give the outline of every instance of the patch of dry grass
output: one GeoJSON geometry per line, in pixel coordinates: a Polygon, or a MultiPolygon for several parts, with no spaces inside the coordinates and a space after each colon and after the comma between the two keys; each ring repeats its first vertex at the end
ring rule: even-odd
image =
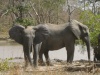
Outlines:
{"type": "Polygon", "coordinates": [[[83,66],[83,65],[83,63],[79,63],[75,65],[72,66],[71,64],[62,64],[60,61],[58,64],[58,62],[53,65],[55,66],[40,66],[37,68],[36,69],[32,67],[30,67],[26,70],[23,66],[25,65],[22,63],[14,63],[13,67],[12,67],[9,69],[5,71],[0,72],[0,75],[100,75],[100,67],[95,66],[94,68],[94,66],[90,66],[91,70],[90,68],[89,70],[89,66],[88,68],[89,64],[87,67],[86,65],[85,64],[87,64],[87,63],[84,63],[84,64],[85,65],[85,66],[83,66]]]}

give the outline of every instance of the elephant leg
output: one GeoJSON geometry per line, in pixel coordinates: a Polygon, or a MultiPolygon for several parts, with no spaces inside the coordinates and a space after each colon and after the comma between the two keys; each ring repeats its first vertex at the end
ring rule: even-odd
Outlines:
{"type": "Polygon", "coordinates": [[[24,51],[24,55],[25,65],[26,68],[28,66],[28,62],[27,57],[24,51]]]}
{"type": "Polygon", "coordinates": [[[49,66],[53,66],[53,65],[50,60],[48,52],[50,51],[46,50],[44,53],[46,60],[46,64],[49,66]]]}
{"type": "Polygon", "coordinates": [[[72,44],[69,44],[67,47],[66,45],[67,55],[67,61],[68,63],[72,63],[74,55],[74,44],[70,43],[72,44]]]}
{"type": "Polygon", "coordinates": [[[32,65],[31,56],[30,58],[30,53],[24,50],[24,55],[25,63],[25,67],[29,66],[27,65],[32,65]]]}
{"type": "Polygon", "coordinates": [[[39,44],[36,44],[32,47],[34,48],[34,52],[33,57],[34,60],[33,64],[34,62],[34,67],[38,67],[38,55],[39,51],[38,53],[39,49],[38,51],[39,44]]]}
{"type": "Polygon", "coordinates": [[[28,67],[26,66],[31,65],[32,67],[32,63],[30,53],[29,48],[28,50],[26,46],[23,46],[24,55],[25,63],[25,67],[28,67]]]}
{"type": "Polygon", "coordinates": [[[96,62],[96,58],[94,53],[94,62],[96,62]]]}
{"type": "Polygon", "coordinates": [[[46,65],[44,61],[43,60],[43,54],[42,50],[40,50],[39,55],[39,60],[38,61],[41,66],[45,66],[46,65]]]}

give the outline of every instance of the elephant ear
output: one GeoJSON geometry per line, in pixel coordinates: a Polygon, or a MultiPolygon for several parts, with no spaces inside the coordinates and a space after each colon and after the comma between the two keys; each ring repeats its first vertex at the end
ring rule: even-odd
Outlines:
{"type": "Polygon", "coordinates": [[[21,25],[15,25],[9,30],[9,34],[10,38],[11,38],[20,44],[24,43],[23,42],[23,29],[24,31],[25,27],[21,25]]]}
{"type": "Polygon", "coordinates": [[[77,39],[81,39],[80,38],[84,32],[85,35],[85,33],[89,33],[88,27],[85,25],[75,20],[71,20],[70,27],[72,32],[73,32],[77,39]]]}
{"type": "Polygon", "coordinates": [[[49,35],[49,31],[45,25],[39,25],[33,28],[35,30],[35,34],[34,43],[37,44],[41,42],[42,42],[47,39],[49,35]]]}

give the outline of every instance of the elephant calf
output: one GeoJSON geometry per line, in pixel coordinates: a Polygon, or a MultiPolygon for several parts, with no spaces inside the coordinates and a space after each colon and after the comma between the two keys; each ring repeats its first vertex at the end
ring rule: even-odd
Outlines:
{"type": "Polygon", "coordinates": [[[94,61],[100,61],[100,46],[96,46],[95,48],[94,46],[94,61]]]}
{"type": "Polygon", "coordinates": [[[20,25],[14,25],[9,31],[9,33],[10,37],[23,46],[24,57],[25,61],[25,66],[28,66],[28,64],[32,65],[32,63],[30,53],[32,50],[32,46],[34,48],[34,52],[33,56],[34,60],[34,66],[37,67],[38,66],[37,62],[38,64],[38,54],[39,48],[41,44],[41,42],[45,40],[47,37],[49,32],[48,31],[46,28],[46,27],[40,25],[38,26],[28,26],[26,29],[24,26],[20,25]]]}

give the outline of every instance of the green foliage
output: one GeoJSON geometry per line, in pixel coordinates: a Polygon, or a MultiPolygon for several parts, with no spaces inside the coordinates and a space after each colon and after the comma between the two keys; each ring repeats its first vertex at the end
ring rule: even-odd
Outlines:
{"type": "Polygon", "coordinates": [[[30,5],[21,4],[23,5],[19,4],[21,5],[16,6],[17,11],[19,11],[28,12],[30,7],[28,6],[30,5]]]}
{"type": "Polygon", "coordinates": [[[12,58],[8,59],[6,59],[1,61],[0,64],[0,71],[1,71],[10,70],[8,69],[12,66],[9,65],[9,60],[12,60],[12,58]]]}
{"type": "Polygon", "coordinates": [[[30,5],[26,3],[22,2],[23,3],[17,3],[14,5],[12,4],[10,5],[4,10],[3,11],[4,14],[2,15],[9,15],[14,14],[12,15],[14,22],[14,23],[18,23],[25,26],[32,25],[34,25],[34,20],[32,19],[28,16],[28,12],[30,9],[30,5]],[[14,16],[15,16],[15,17],[14,18],[14,16]]]}
{"type": "Polygon", "coordinates": [[[16,6],[15,10],[17,10],[14,12],[19,12],[18,18],[16,18],[15,22],[19,23],[24,26],[27,26],[35,24],[34,23],[34,21],[28,17],[26,17],[27,14],[30,8],[31,7],[27,4],[23,4],[25,3],[21,4],[17,6],[16,6]],[[21,15],[21,13],[22,13],[22,14],[21,15]]]}
{"type": "Polygon", "coordinates": [[[30,25],[35,25],[41,23],[49,23],[47,22],[52,23],[57,23],[58,25],[58,21],[60,24],[59,20],[62,22],[61,16],[60,15],[62,14],[63,6],[66,2],[66,0],[28,0],[30,1],[26,0],[22,1],[14,0],[8,0],[7,4],[8,3],[5,7],[2,12],[3,13],[2,16],[7,15],[5,16],[10,16],[11,20],[10,18],[11,21],[9,22],[15,23],[16,23],[16,22],[21,24],[25,26],[30,25]]]}
{"type": "Polygon", "coordinates": [[[16,22],[19,23],[24,26],[34,25],[34,20],[33,20],[26,18],[20,19],[22,18],[18,18],[17,17],[16,22]]]}
{"type": "Polygon", "coordinates": [[[100,14],[96,15],[94,15],[91,11],[87,10],[89,11],[83,11],[81,14],[80,18],[82,19],[84,25],[85,24],[89,27],[90,33],[90,37],[92,47],[93,46],[97,45],[97,39],[98,35],[100,32],[100,14]]]}

